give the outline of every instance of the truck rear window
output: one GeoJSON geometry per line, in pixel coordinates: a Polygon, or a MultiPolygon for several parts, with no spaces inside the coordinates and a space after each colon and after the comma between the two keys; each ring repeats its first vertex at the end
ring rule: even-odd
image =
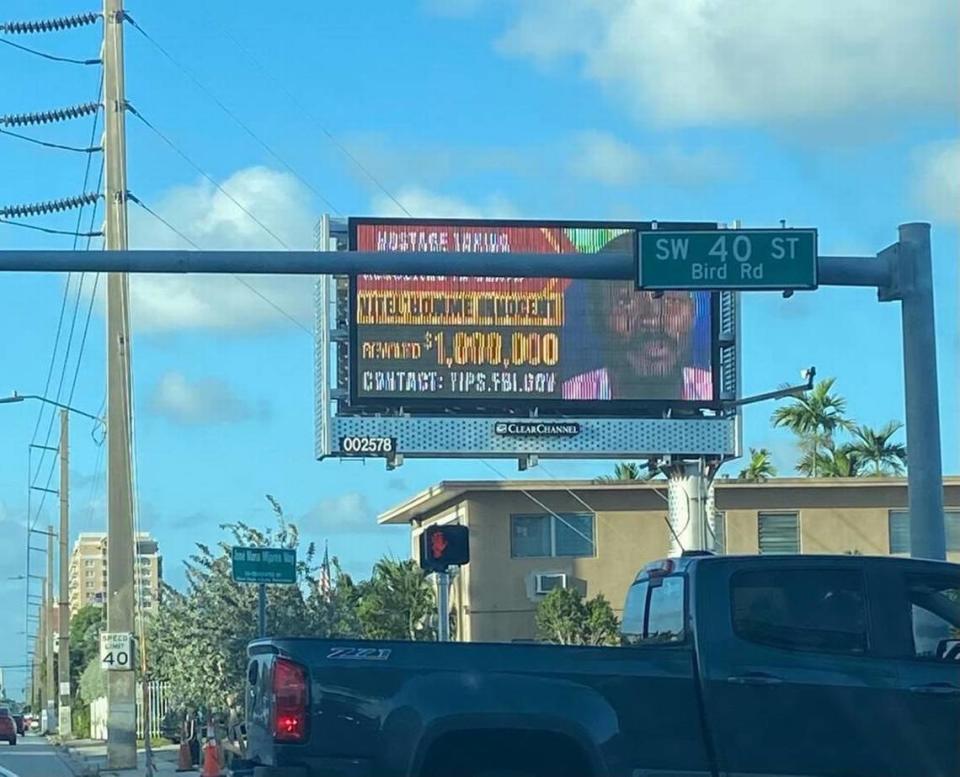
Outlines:
{"type": "Polygon", "coordinates": [[[867,651],[867,617],[862,577],[858,570],[805,569],[747,570],[735,574],[732,579],[732,614],[734,631],[740,638],[753,642],[783,648],[798,650],[861,654],[867,651]]]}
{"type": "Polygon", "coordinates": [[[629,645],[680,643],[685,640],[685,578],[681,575],[670,575],[654,581],[643,580],[636,583],[630,588],[625,606],[621,629],[622,644],[629,645]]]}

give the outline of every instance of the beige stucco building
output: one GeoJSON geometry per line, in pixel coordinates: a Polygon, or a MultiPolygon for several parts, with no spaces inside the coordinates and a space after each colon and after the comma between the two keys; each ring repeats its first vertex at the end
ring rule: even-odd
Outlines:
{"type": "MultiPolygon", "coordinates": [[[[71,612],[77,612],[80,607],[91,604],[104,605],[107,588],[107,533],[80,533],[71,553],[69,587],[71,612]]],[[[135,585],[135,600],[148,612],[155,612],[159,603],[160,582],[162,578],[162,557],[159,552],[157,541],[148,533],[139,533],[136,538],[135,585]]]]}
{"type": "MultiPolygon", "coordinates": [[[[534,617],[537,604],[548,591],[559,585],[579,587],[588,597],[603,593],[620,615],[625,594],[639,567],[669,553],[670,536],[666,507],[666,484],[663,480],[646,482],[526,481],[442,482],[378,516],[381,523],[412,525],[412,554],[417,559],[420,530],[431,523],[459,523],[470,528],[471,562],[453,579],[451,599],[456,615],[457,639],[469,641],[524,641],[536,638],[534,617]]],[[[761,483],[719,479],[715,486],[717,547],[729,554],[782,553],[859,553],[867,555],[908,554],[909,542],[906,481],[902,478],[803,479],[776,479],[761,483]]],[[[960,562],[960,477],[945,478],[948,557],[960,562]]]]}

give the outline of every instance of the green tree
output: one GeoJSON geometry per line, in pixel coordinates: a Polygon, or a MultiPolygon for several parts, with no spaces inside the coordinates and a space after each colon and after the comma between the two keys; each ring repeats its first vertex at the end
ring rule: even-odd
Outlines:
{"type": "Polygon", "coordinates": [[[371,579],[357,586],[357,613],[363,636],[372,639],[428,640],[435,638],[435,630],[430,621],[436,610],[435,590],[415,561],[384,558],[376,563],[371,579]]]}
{"type": "Polygon", "coordinates": [[[536,623],[539,636],[543,640],[564,645],[614,645],[619,641],[619,622],[609,603],[602,594],[586,601],[579,590],[568,588],[557,588],[552,591],[539,603],[536,614],[536,623]]]}
{"type": "Polygon", "coordinates": [[[80,676],[78,687],[79,699],[87,706],[96,699],[106,695],[106,678],[105,673],[100,664],[99,656],[89,661],[80,676]]]}
{"type": "Polygon", "coordinates": [[[106,612],[104,606],[86,605],[77,610],[73,615],[70,621],[70,662],[71,682],[72,688],[77,688],[81,675],[93,659],[99,660],[99,641],[100,633],[105,626],[106,612]]]}
{"type": "MultiPolygon", "coordinates": [[[[789,404],[776,408],[771,419],[775,427],[784,427],[795,433],[801,440],[801,446],[806,454],[809,453],[807,475],[815,477],[819,476],[822,449],[829,447],[836,431],[852,429],[853,423],[845,417],[846,399],[833,391],[835,379],[831,377],[818,382],[812,390],[792,399],[789,404]]],[[[799,466],[798,471],[804,472],[799,466]]]]}
{"type": "Polygon", "coordinates": [[[810,478],[815,471],[819,477],[856,477],[861,474],[861,463],[857,452],[851,443],[838,444],[832,439],[825,442],[815,454],[812,448],[806,448],[797,464],[797,470],[810,478]]]}
{"type": "Polygon", "coordinates": [[[750,459],[748,465],[739,472],[738,479],[745,480],[762,482],[776,476],[777,471],[771,460],[771,454],[769,450],[765,448],[756,449],[750,447],[750,459]]]}
{"type": "Polygon", "coordinates": [[[902,423],[891,421],[876,429],[863,425],[858,425],[853,428],[852,450],[856,455],[864,474],[875,476],[900,475],[904,474],[907,457],[906,445],[892,441],[893,436],[902,428],[902,423]]]}
{"type": "Polygon", "coordinates": [[[609,475],[602,475],[595,478],[596,482],[641,481],[651,480],[659,474],[655,459],[648,459],[645,463],[631,462],[619,462],[614,467],[613,473],[609,475]]]}
{"type": "MultiPolygon", "coordinates": [[[[247,643],[257,635],[257,586],[236,583],[231,576],[230,549],[235,546],[299,548],[300,542],[297,527],[285,519],[281,506],[274,498],[268,497],[275,512],[276,524],[273,529],[263,531],[242,523],[223,525],[231,540],[221,542],[213,548],[200,544],[186,565],[187,588],[183,593],[165,585],[159,614],[148,623],[147,656],[153,675],[168,680],[178,703],[223,708],[229,695],[242,691],[245,679],[247,643]]],[[[288,636],[348,636],[337,632],[339,621],[330,604],[342,600],[339,584],[347,582],[343,574],[333,581],[331,591],[324,591],[317,576],[315,549],[312,545],[298,552],[297,585],[268,586],[268,632],[288,636]]]]}

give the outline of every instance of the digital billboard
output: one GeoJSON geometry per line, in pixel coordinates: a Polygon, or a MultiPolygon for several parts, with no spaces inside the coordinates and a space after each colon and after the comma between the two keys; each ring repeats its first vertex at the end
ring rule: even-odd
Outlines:
{"type": "MultiPolygon", "coordinates": [[[[717,401],[717,304],[710,293],[693,291],[655,293],[636,291],[632,281],[617,281],[459,276],[451,265],[444,276],[360,275],[350,280],[350,398],[352,406],[461,411],[539,408],[545,412],[606,414],[639,413],[670,407],[712,407],[717,401]]],[[[650,224],[384,219],[350,219],[350,249],[364,251],[578,253],[587,255],[602,251],[633,251],[634,229],[650,229],[650,224]]],[[[703,229],[714,225],[684,224],[678,228],[703,229]]]]}

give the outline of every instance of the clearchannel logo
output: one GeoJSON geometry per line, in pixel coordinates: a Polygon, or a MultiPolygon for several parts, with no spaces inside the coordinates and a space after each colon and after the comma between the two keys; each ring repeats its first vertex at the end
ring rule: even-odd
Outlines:
{"type": "Polygon", "coordinates": [[[575,436],[581,432],[581,424],[573,422],[527,421],[505,421],[494,423],[494,433],[501,436],[525,437],[530,436],[552,437],[575,436]]]}

